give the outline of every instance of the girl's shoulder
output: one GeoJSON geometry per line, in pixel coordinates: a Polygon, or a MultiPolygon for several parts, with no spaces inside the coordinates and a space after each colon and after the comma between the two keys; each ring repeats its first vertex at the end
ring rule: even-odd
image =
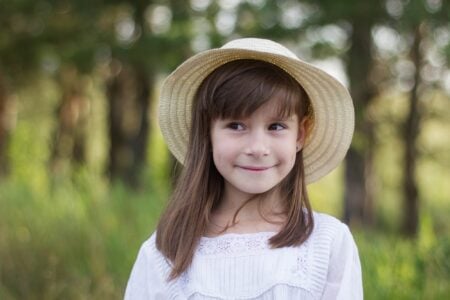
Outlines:
{"type": "Polygon", "coordinates": [[[348,226],[344,223],[335,217],[325,213],[313,212],[314,225],[313,234],[320,234],[320,236],[324,238],[328,236],[333,236],[337,233],[342,233],[348,231],[348,226]]]}
{"type": "Polygon", "coordinates": [[[345,225],[345,224],[335,217],[331,215],[324,213],[313,211],[313,216],[316,226],[318,225],[319,226],[337,227],[341,227],[341,225],[345,225]]]}
{"type": "Polygon", "coordinates": [[[143,242],[139,250],[137,259],[136,263],[147,266],[152,266],[152,268],[156,270],[158,274],[160,274],[161,280],[169,275],[171,267],[170,261],[157,249],[156,244],[156,237],[157,233],[156,231],[151,234],[149,238],[143,242]]]}
{"type": "Polygon", "coordinates": [[[353,247],[354,243],[353,237],[348,226],[335,217],[324,213],[313,212],[314,220],[314,228],[312,233],[308,240],[314,243],[316,249],[321,248],[325,249],[329,252],[333,252],[342,247],[347,248],[353,247]]]}
{"type": "Polygon", "coordinates": [[[170,271],[170,267],[167,261],[156,248],[155,239],[156,235],[154,232],[142,245],[139,250],[128,281],[124,299],[125,297],[126,300],[145,299],[154,299],[166,294],[171,284],[167,284],[166,279],[170,271]]]}

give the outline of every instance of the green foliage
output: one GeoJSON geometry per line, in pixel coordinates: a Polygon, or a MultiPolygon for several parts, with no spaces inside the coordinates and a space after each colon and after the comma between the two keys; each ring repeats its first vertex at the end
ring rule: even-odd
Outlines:
{"type": "Polygon", "coordinates": [[[87,172],[81,172],[74,179],[61,181],[50,191],[42,192],[29,185],[12,182],[4,182],[0,188],[0,205],[2,209],[0,213],[0,299],[121,299],[127,279],[141,242],[151,234],[162,206],[161,199],[166,198],[166,192],[160,188],[150,188],[135,194],[118,184],[109,190],[106,183],[99,178],[94,178],[87,172]]]}
{"type": "Polygon", "coordinates": [[[365,295],[365,299],[446,299],[450,291],[448,280],[450,273],[450,265],[447,258],[450,254],[450,235],[447,234],[438,238],[434,233],[430,221],[422,221],[422,231],[418,240],[409,240],[383,234],[379,232],[357,232],[356,239],[359,249],[363,272],[363,280],[365,295]]]}

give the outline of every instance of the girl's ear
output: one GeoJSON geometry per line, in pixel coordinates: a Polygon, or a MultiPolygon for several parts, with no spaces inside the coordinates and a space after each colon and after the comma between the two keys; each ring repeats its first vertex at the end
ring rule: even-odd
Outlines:
{"type": "Polygon", "coordinates": [[[306,128],[306,124],[307,118],[303,118],[303,119],[300,123],[298,128],[298,132],[296,148],[297,152],[301,150],[303,148],[306,137],[306,132],[307,132],[306,128]]]}

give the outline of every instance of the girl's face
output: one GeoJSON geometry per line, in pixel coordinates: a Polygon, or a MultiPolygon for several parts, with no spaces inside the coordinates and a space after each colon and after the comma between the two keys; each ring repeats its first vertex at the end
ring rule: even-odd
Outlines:
{"type": "Polygon", "coordinates": [[[266,192],[278,185],[289,173],[294,166],[297,151],[302,148],[304,133],[303,125],[299,125],[298,116],[294,114],[286,118],[280,118],[277,114],[276,99],[271,99],[247,118],[239,119],[217,119],[211,123],[211,138],[213,153],[213,161],[219,173],[223,176],[225,185],[225,194],[232,197],[239,194],[249,196],[266,192]]]}

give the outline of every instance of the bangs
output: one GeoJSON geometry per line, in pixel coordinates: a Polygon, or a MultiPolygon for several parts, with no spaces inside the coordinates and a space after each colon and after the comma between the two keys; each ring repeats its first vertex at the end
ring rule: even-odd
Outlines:
{"type": "Polygon", "coordinates": [[[276,116],[281,119],[287,118],[295,114],[299,115],[299,119],[306,113],[307,97],[301,85],[282,69],[272,64],[266,62],[255,60],[237,60],[224,64],[211,73],[205,80],[200,87],[198,100],[202,102],[202,111],[207,114],[210,120],[221,119],[239,119],[248,117],[259,108],[270,101],[276,101],[277,107],[276,116]]]}

